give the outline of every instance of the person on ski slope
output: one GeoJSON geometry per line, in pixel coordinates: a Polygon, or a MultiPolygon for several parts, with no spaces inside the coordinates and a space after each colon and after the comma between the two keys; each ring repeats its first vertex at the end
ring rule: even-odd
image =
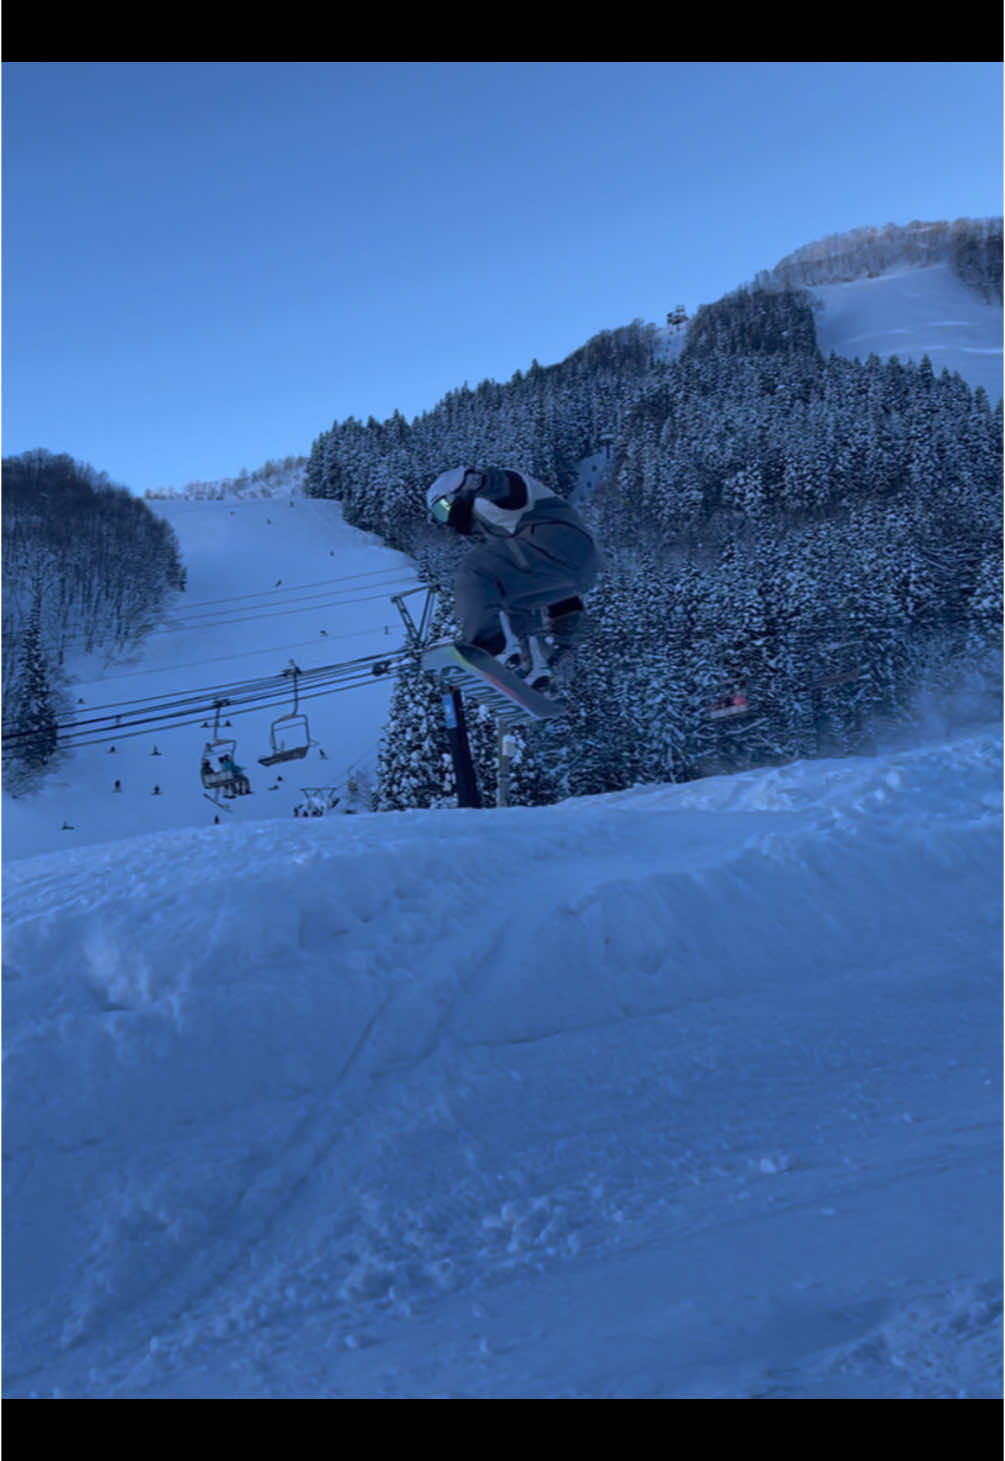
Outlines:
{"type": "Polygon", "coordinates": [[[494,467],[456,467],[437,476],[425,495],[430,520],[481,540],[463,559],[455,581],[455,608],[461,627],[461,638],[516,668],[536,688],[546,687],[552,670],[573,649],[581,629],[584,610],[582,596],[595,584],[601,560],[595,541],[579,515],[566,501],[526,472],[494,467]],[[513,638],[508,639],[500,618],[504,612],[513,638]]]}

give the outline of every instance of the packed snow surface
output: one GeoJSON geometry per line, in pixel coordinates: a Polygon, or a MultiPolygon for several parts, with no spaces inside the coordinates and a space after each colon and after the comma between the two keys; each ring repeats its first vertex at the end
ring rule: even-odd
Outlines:
{"type": "Polygon", "coordinates": [[[961,281],[947,263],[922,268],[912,268],[838,284],[809,286],[819,305],[816,321],[818,343],[823,353],[866,360],[872,352],[884,360],[893,355],[917,362],[927,354],[937,376],[944,369],[958,373],[974,389],[983,386],[993,407],[1003,395],[1003,306],[983,300],[978,292],[961,281]]]}
{"type": "Polygon", "coordinates": [[[44,1398],[995,1398],[1001,1395],[1001,732],[994,728],[872,758],[808,762],[683,785],[650,787],[539,809],[447,810],[171,829],[10,862],[4,880],[5,1395],[44,1398]]]}

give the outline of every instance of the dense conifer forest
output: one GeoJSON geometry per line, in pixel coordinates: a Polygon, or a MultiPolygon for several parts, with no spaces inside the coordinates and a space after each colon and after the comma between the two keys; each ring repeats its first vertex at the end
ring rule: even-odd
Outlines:
{"type": "MultiPolygon", "coordinates": [[[[463,549],[423,522],[423,491],[437,472],[464,461],[521,466],[576,502],[605,548],[606,570],[591,599],[590,634],[577,658],[565,720],[524,732],[509,799],[536,802],[810,756],[867,750],[883,731],[916,723],[927,699],[956,696],[965,682],[995,674],[1000,648],[1002,407],[955,375],[935,376],[930,361],[824,359],[817,347],[812,302],[806,291],[764,276],[683,322],[677,310],[669,332],[640,324],[601,334],[561,364],[455,392],[419,419],[338,423],[316,440],[307,464],[307,491],[340,499],[348,520],[418,558],[424,578],[443,586],[440,626],[448,633],[452,569],[463,549]],[[713,707],[732,694],[743,694],[745,713],[719,717],[713,707]],[[584,479],[584,458],[597,469],[584,479]]],[[[389,808],[448,803],[454,790],[436,693],[419,671],[400,682],[382,752],[378,805],[389,808]]],[[[987,282],[995,246],[983,224],[969,255],[962,230],[948,230],[948,245],[987,282]]],[[[473,738],[483,790],[495,787],[495,741],[491,726],[474,716],[473,738]]],[[[869,230],[859,243],[875,252],[878,231],[869,230]]]]}
{"type": "MultiPolygon", "coordinates": [[[[1002,300],[1001,219],[863,229],[807,246],[693,317],[675,307],[663,329],[640,322],[598,334],[562,363],[455,390],[419,418],[336,422],[316,438],[307,459],[293,457],[223,483],[191,484],[193,496],[256,495],[302,475],[307,494],[339,500],[346,520],[414,558],[423,581],[439,590],[435,632],[453,634],[451,582],[467,544],[425,521],[424,488],[443,469],[465,462],[523,468],[575,502],[601,544],[605,560],[560,721],[521,732],[508,792],[512,802],[534,803],[811,756],[867,750],[883,732],[916,726],[926,704],[948,704],[967,686],[998,683],[1002,620],[1002,404],[928,360],[825,358],[818,346],[811,286],[935,264],[947,266],[985,301],[1002,300]]],[[[4,723],[31,729],[41,765],[48,759],[68,651],[120,651],[143,637],[185,578],[174,533],[143,501],[71,458],[40,450],[3,461],[4,723]]],[[[397,685],[381,752],[376,805],[382,809],[449,804],[455,791],[438,694],[417,665],[397,685]]],[[[474,713],[470,728],[484,796],[495,793],[495,726],[474,713]]]]}
{"type": "Polygon", "coordinates": [[[171,528],[127,489],[110,484],[104,475],[66,455],[39,450],[4,459],[2,506],[3,581],[3,729],[33,733],[20,756],[37,769],[53,756],[58,706],[69,694],[63,668],[68,652],[119,651],[142,638],[155,623],[171,592],[185,586],[177,540],[171,528]]]}

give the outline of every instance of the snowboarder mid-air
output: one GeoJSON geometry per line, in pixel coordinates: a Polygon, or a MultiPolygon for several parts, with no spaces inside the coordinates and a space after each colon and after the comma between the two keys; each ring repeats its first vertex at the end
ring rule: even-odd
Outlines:
{"type": "Polygon", "coordinates": [[[455,582],[455,605],[463,640],[516,669],[534,689],[546,689],[558,664],[572,651],[581,630],[584,608],[582,597],[596,582],[600,559],[592,535],[573,508],[545,485],[525,473],[494,467],[457,467],[438,476],[427,491],[427,508],[431,520],[482,540],[464,557],[455,582]],[[502,614],[509,622],[510,636],[503,630],[502,614]]]}

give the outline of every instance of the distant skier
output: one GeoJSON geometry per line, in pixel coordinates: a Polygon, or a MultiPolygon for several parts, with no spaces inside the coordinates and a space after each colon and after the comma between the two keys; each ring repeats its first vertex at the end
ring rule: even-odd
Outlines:
{"type": "Polygon", "coordinates": [[[455,608],[461,624],[461,639],[517,667],[535,689],[547,688],[553,668],[575,647],[585,609],[581,598],[596,582],[600,559],[593,537],[575,510],[553,491],[529,475],[511,469],[458,467],[439,475],[427,491],[427,508],[431,520],[482,540],[463,560],[455,582],[455,608]],[[500,616],[504,612],[520,650],[507,641],[500,616]]]}

